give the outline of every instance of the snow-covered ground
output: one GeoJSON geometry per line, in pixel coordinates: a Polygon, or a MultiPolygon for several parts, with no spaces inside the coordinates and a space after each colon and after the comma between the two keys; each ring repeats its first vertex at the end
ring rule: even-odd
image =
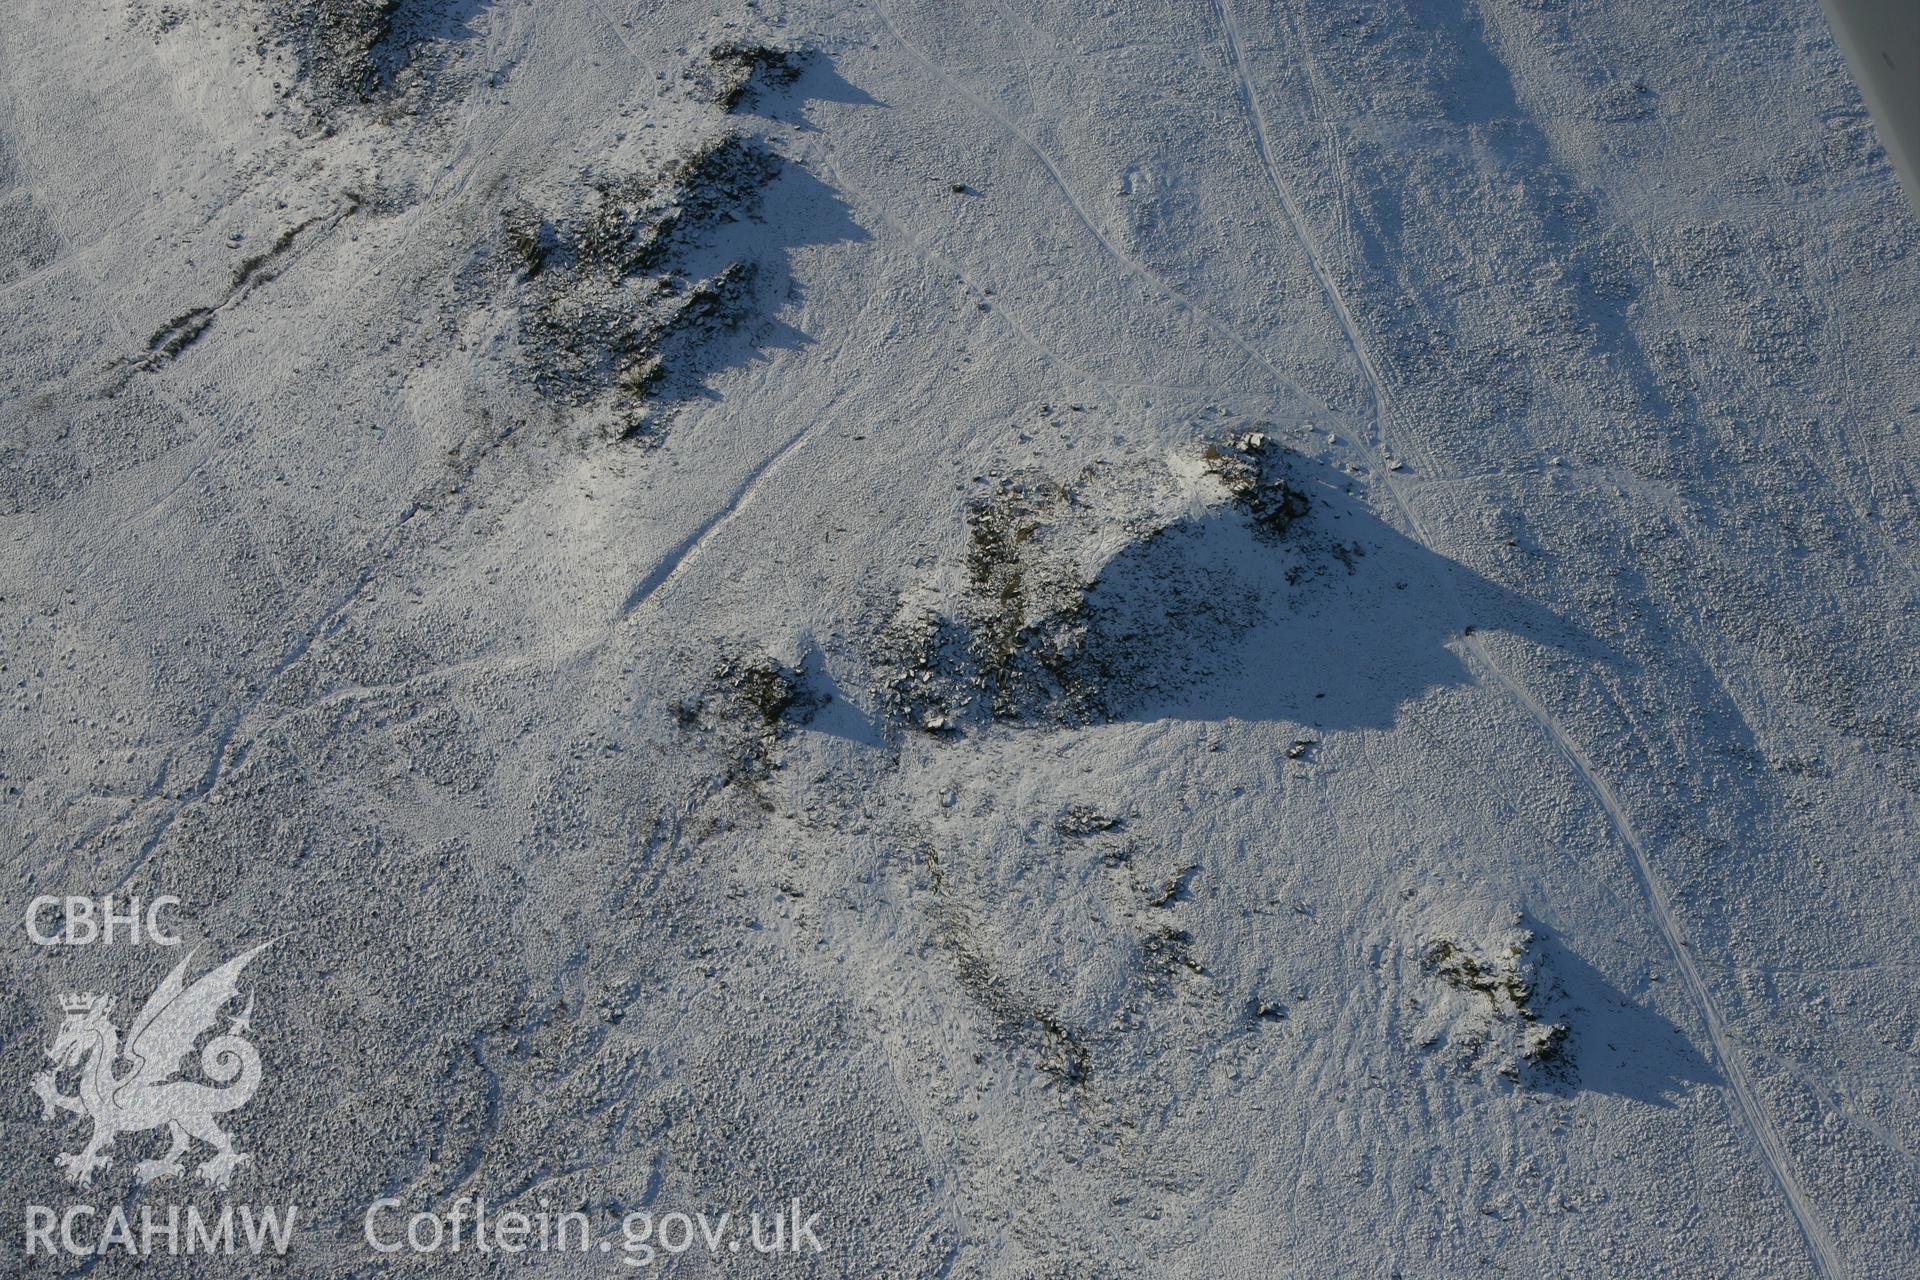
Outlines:
{"type": "Polygon", "coordinates": [[[114,995],[121,1032],[186,948],[40,946],[25,928],[0,932],[0,1239],[25,1276],[629,1275],[633,1252],[377,1253],[363,1239],[369,1203],[422,1212],[581,1210],[604,1236],[626,1217],[806,1205],[825,1251],[660,1254],[659,1273],[854,1276],[1889,1276],[1920,1272],[1920,823],[1920,231],[1812,0],[968,4],[573,0],[18,0],[0,22],[0,840],[14,921],[40,896],[175,897],[196,973],[271,938],[243,979],[264,1083],[227,1125],[250,1157],[223,1192],[184,1174],[136,1185],[161,1132],[126,1132],[85,1188],[54,1164],[90,1134],[82,1115],[45,1120],[31,1086],[75,989],[114,995]],[[298,1205],[301,1227],[284,1260],[27,1252],[35,1206],[298,1205]]]}

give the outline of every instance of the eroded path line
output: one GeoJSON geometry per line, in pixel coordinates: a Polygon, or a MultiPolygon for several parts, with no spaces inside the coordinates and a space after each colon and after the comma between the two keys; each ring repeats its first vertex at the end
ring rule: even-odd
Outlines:
{"type": "Polygon", "coordinates": [[[1693,997],[1748,1128],[1800,1226],[1818,1270],[1826,1277],[1843,1277],[1847,1271],[1793,1167],[1787,1143],[1756,1094],[1744,1055],[1740,1053],[1685,941],[1665,887],[1653,870],[1644,847],[1615,791],[1550,712],[1521,683],[1508,676],[1488,654],[1477,637],[1467,637],[1465,644],[1492,676],[1527,711],[1583,780],[1603,809],[1613,831],[1630,854],[1635,877],[1676,966],[1693,997]]]}
{"type": "Polygon", "coordinates": [[[754,465],[734,491],[727,502],[683,538],[632,588],[619,610],[618,619],[625,620],[676,577],[698,554],[708,541],[730,522],[751,498],[759,482],[800,445],[813,429],[813,423],[799,427],[773,452],[754,465]]]}
{"type": "MultiPolygon", "coordinates": [[[[1667,893],[1615,791],[1562,726],[1521,681],[1505,673],[1477,637],[1468,634],[1463,643],[1479,665],[1524,710],[1568,762],[1602,810],[1614,834],[1628,852],[1637,884],[1659,933],[1697,1009],[1735,1098],[1735,1109],[1796,1220],[1817,1270],[1830,1280],[1847,1274],[1836,1246],[1797,1175],[1787,1143],[1753,1088],[1748,1065],[1727,1031],[1726,1021],[1682,936],[1667,893]]],[[[1292,192],[1273,160],[1269,130],[1246,64],[1242,34],[1230,0],[1215,0],[1234,72],[1253,128],[1256,147],[1283,214],[1342,330],[1372,397],[1377,441],[1384,444],[1393,410],[1385,386],[1352,312],[1311,235],[1292,192]]],[[[1436,545],[1375,453],[1375,441],[1364,444],[1394,505],[1422,543],[1433,549],[1436,545]]]]}

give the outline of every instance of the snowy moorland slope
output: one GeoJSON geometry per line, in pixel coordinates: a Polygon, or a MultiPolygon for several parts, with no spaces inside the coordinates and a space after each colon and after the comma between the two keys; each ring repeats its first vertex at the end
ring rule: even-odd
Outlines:
{"type": "Polygon", "coordinates": [[[271,939],[244,979],[263,1083],[229,1126],[249,1156],[226,1187],[135,1176],[166,1139],[129,1131],[85,1188],[54,1162],[90,1131],[33,1096],[69,992],[112,993],[121,1029],[186,948],[46,946],[9,925],[0,954],[0,1216],[17,1275],[611,1275],[632,1255],[374,1252],[365,1207],[579,1209],[603,1235],[625,1216],[804,1203],[826,1248],[780,1261],[701,1248],[653,1261],[663,1273],[930,1276],[1895,1276],[1920,1271],[1920,888],[1914,839],[1920,776],[1920,233],[1812,0],[972,4],[459,0],[107,0],[9,5],[0,36],[0,610],[0,832],[14,920],[42,895],[178,900],[196,972],[271,939]],[[14,1250],[35,1206],[298,1205],[301,1231],[282,1261],[193,1257],[14,1250]]]}

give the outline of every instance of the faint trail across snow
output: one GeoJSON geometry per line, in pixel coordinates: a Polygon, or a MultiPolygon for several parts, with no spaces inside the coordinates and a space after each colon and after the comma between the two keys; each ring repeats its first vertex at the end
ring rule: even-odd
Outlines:
{"type": "Polygon", "coordinates": [[[1278,384],[1303,401],[1331,415],[1335,409],[1316,398],[1275,365],[1247,339],[1115,244],[1088,212],[1049,154],[1013,121],[986,100],[974,93],[906,38],[882,9],[875,5],[874,13],[893,40],[958,96],[994,120],[1035,158],[1061,193],[1076,218],[1114,260],[1138,280],[1165,296],[1177,309],[1189,315],[1271,374],[1278,384]]]}
{"type": "Polygon", "coordinates": [[[245,733],[249,720],[260,707],[276,679],[294,665],[319,641],[332,631],[349,608],[370,585],[376,561],[363,568],[350,585],[328,605],[317,622],[305,630],[262,677],[249,696],[230,704],[213,742],[207,767],[199,780],[180,795],[143,840],[136,853],[108,892],[119,892],[144,865],[180,816],[211,792],[229,766],[243,761],[258,733],[245,733]]]}
{"type": "MultiPolygon", "coordinates": [[[[1114,380],[1086,368],[1040,338],[1033,330],[1016,318],[1006,300],[997,296],[989,314],[1041,357],[1085,382],[1113,394],[1122,390],[1159,392],[1220,398],[1235,394],[1230,388],[1216,384],[1183,384],[1146,381],[1114,380]]],[[[924,264],[961,280],[970,289],[984,297],[991,292],[956,263],[916,237],[913,230],[889,212],[876,196],[850,181],[825,147],[808,153],[806,161],[817,165],[832,177],[834,187],[893,231],[924,264]]]]}
{"type": "MultiPolygon", "coordinates": [[[[1501,668],[1477,637],[1467,635],[1463,643],[1482,668],[1533,719],[1575,771],[1604,812],[1613,831],[1629,853],[1638,885],[1660,934],[1686,984],[1733,1091],[1739,1115],[1793,1213],[1819,1272],[1833,1280],[1846,1274],[1835,1245],[1798,1178],[1786,1142],[1753,1089],[1745,1060],[1728,1035],[1724,1018],[1681,935],[1669,897],[1615,791],[1550,712],[1524,686],[1501,668]]],[[[1376,439],[1364,445],[1397,509],[1422,543],[1435,546],[1374,449],[1384,443],[1393,410],[1382,379],[1352,312],[1328,270],[1288,184],[1282,178],[1272,156],[1269,129],[1246,66],[1243,37],[1229,0],[1214,0],[1234,71],[1253,130],[1256,148],[1290,230],[1301,247],[1352,352],[1373,401],[1376,439]]]]}
{"type": "MultiPolygon", "coordinates": [[[[1236,18],[1225,0],[1215,0],[1215,8],[1227,37],[1229,53],[1242,98],[1253,127],[1256,148],[1290,230],[1304,254],[1311,273],[1333,311],[1369,389],[1377,430],[1384,433],[1388,404],[1383,382],[1343,295],[1327,270],[1322,253],[1306,231],[1305,223],[1289,186],[1281,178],[1272,156],[1268,127],[1245,66],[1241,33],[1236,18]]],[[[1392,475],[1384,466],[1380,468],[1383,477],[1392,475]]]]}

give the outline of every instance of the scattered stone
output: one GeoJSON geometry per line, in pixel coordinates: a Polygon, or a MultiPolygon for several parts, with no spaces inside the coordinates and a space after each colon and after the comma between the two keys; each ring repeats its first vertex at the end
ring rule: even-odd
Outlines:
{"type": "Polygon", "coordinates": [[[1247,512],[1257,529],[1276,539],[1284,538],[1295,522],[1307,514],[1311,504],[1306,494],[1290,484],[1285,468],[1284,451],[1274,447],[1271,438],[1259,431],[1238,433],[1204,447],[1202,457],[1204,465],[1227,489],[1233,501],[1247,512]]]}
{"type": "Polygon", "coordinates": [[[762,780],[779,765],[778,745],[810,721],[829,699],[809,689],[803,673],[762,654],[748,658],[728,657],[718,662],[708,687],[694,699],[682,703],[675,714],[680,727],[714,742],[729,758],[728,779],[762,780]]]}
{"type": "Polygon", "coordinates": [[[1082,837],[1116,829],[1124,825],[1124,821],[1120,818],[1105,816],[1085,805],[1072,804],[1056,819],[1055,827],[1062,835],[1082,837]]]}
{"type": "Polygon", "coordinates": [[[1461,1069],[1488,1067],[1510,1081],[1520,1081],[1529,1070],[1553,1074],[1566,1067],[1565,1052],[1570,1032],[1565,1022],[1551,1021],[1542,1013],[1543,985],[1535,954],[1536,935],[1519,925],[1517,915],[1513,924],[1497,932],[1490,941],[1478,943],[1451,936],[1434,937],[1421,949],[1420,966],[1443,986],[1446,996],[1424,1008],[1417,1040],[1426,1049],[1450,1048],[1461,1069]]]}
{"type": "Polygon", "coordinates": [[[727,42],[714,46],[708,53],[711,70],[707,88],[713,101],[727,111],[732,112],[749,96],[756,86],[783,88],[790,86],[797,80],[803,68],[804,55],[798,51],[758,44],[727,42]]]}
{"type": "Polygon", "coordinates": [[[545,214],[522,206],[504,216],[503,252],[522,293],[521,343],[534,387],[549,398],[602,416],[608,435],[657,443],[659,410],[696,391],[714,336],[745,324],[754,311],[755,264],[736,260],[707,278],[687,282],[680,268],[704,232],[725,219],[752,213],[766,184],[777,174],[780,162],[757,143],[728,132],[652,171],[585,182],[573,208],[545,214]]]}

